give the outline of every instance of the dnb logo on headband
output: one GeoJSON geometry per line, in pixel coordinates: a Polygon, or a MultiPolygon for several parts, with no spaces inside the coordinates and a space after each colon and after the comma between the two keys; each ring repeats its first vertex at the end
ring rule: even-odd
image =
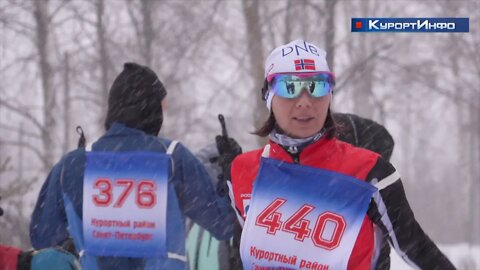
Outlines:
{"type": "Polygon", "coordinates": [[[269,55],[266,60],[264,65],[265,69],[265,78],[267,78],[273,74],[284,73],[313,72],[316,71],[320,72],[323,71],[328,72],[329,70],[326,60],[326,52],[314,45],[303,40],[294,40],[294,41],[276,48],[269,55]]]}
{"type": "Polygon", "coordinates": [[[294,60],[295,68],[295,70],[315,70],[315,61],[312,59],[296,59],[298,60],[294,60]]]}
{"type": "Polygon", "coordinates": [[[320,56],[316,47],[304,41],[302,42],[297,41],[298,44],[295,44],[291,46],[287,46],[291,44],[289,44],[283,48],[282,49],[282,56],[284,57],[292,53],[293,51],[298,57],[302,52],[305,53],[310,53],[316,56],[320,56]]]}

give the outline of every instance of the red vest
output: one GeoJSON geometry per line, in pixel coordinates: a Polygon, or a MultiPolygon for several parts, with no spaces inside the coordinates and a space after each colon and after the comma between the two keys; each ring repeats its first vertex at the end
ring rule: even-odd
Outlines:
{"type": "MultiPolygon", "coordinates": [[[[322,139],[308,146],[301,151],[299,157],[299,164],[333,171],[344,174],[366,181],[367,176],[377,161],[379,155],[368,150],[358,148],[334,138],[332,139],[322,139]]],[[[245,219],[244,201],[246,205],[250,199],[253,183],[257,175],[263,148],[242,154],[234,160],[231,171],[234,200],[237,208],[245,219]]],[[[348,265],[348,269],[371,269],[374,250],[374,224],[366,215],[360,232],[353,249],[348,265]]],[[[270,157],[282,161],[293,163],[292,157],[278,144],[270,142],[270,157]]]]}
{"type": "Polygon", "coordinates": [[[5,270],[15,270],[17,269],[18,257],[21,252],[21,250],[17,248],[13,247],[3,246],[0,245],[0,269],[5,270]]]}

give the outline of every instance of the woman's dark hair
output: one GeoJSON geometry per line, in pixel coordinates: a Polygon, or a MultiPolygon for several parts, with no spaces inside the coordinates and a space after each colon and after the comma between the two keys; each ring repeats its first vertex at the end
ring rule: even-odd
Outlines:
{"type": "Polygon", "coordinates": [[[261,137],[265,137],[267,136],[274,130],[276,123],[275,116],[274,118],[273,112],[270,112],[269,118],[265,121],[263,125],[252,133],[252,134],[257,135],[261,137]]]}
{"type": "MultiPolygon", "coordinates": [[[[272,111],[271,110],[269,117],[262,126],[252,133],[261,137],[265,137],[267,136],[275,129],[276,125],[276,120],[272,111]]],[[[331,138],[335,136],[337,130],[337,126],[331,112],[330,108],[328,108],[327,116],[324,125],[326,132],[325,134],[327,138],[331,138]]]]}

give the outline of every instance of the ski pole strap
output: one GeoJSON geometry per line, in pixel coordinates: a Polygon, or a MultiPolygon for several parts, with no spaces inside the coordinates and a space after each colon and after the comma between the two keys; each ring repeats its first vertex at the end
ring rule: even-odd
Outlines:
{"type": "Polygon", "coordinates": [[[80,137],[78,141],[77,147],[80,148],[85,148],[86,144],[86,139],[84,133],[84,132],[81,126],[77,126],[76,128],[76,132],[80,135],[80,137]]]}

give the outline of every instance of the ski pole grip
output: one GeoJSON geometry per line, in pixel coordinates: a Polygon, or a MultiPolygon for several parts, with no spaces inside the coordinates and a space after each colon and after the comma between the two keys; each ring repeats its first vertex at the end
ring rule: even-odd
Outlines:
{"type": "MultiPolygon", "coordinates": [[[[2,216],[4,212],[2,208],[0,206],[0,216],[2,216]]],[[[1,197],[0,195],[0,199],[1,201],[1,197]]]]}
{"type": "Polygon", "coordinates": [[[225,136],[223,137],[228,138],[228,135],[225,122],[224,116],[221,114],[219,114],[218,117],[219,120],[221,125],[222,131],[222,136],[225,136]]]}

